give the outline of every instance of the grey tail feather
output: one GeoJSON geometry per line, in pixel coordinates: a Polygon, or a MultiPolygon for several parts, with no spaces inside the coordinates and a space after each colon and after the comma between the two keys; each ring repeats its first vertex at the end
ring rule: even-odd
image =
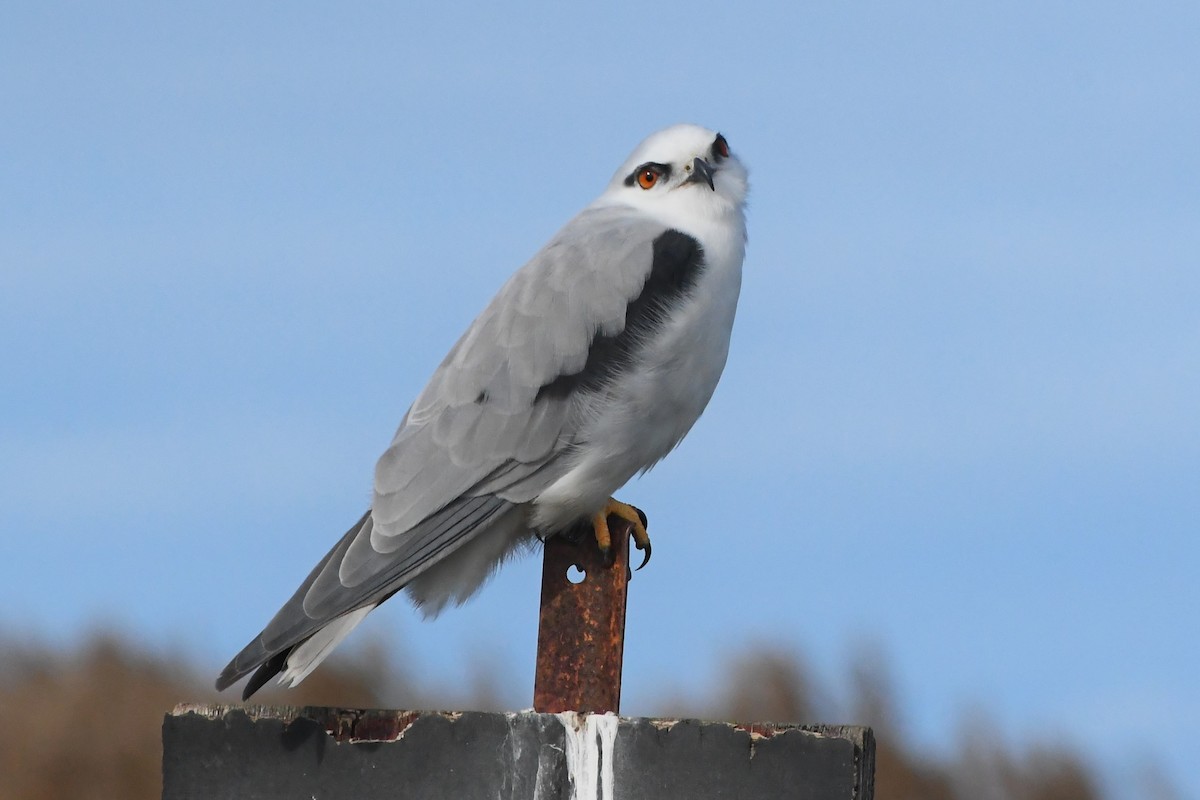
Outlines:
{"type": "Polygon", "coordinates": [[[293,646],[280,651],[259,666],[244,688],[242,695],[242,701],[247,700],[273,677],[282,671],[288,658],[296,646],[293,646]]]}
{"type": "Polygon", "coordinates": [[[413,531],[413,538],[408,548],[392,556],[385,556],[386,563],[370,579],[355,587],[354,591],[312,613],[304,609],[306,597],[330,563],[340,564],[363,527],[370,522],[371,511],[365,513],[315,567],[291,598],[260,633],[224,669],[216,682],[217,690],[223,690],[247,674],[256,672],[246,688],[246,698],[284,668],[291,653],[328,624],[345,614],[368,605],[374,607],[392,595],[429,566],[452,552],[486,527],[486,523],[511,506],[510,502],[491,495],[461,497],[427,519],[413,531]]]}
{"type": "MultiPolygon", "coordinates": [[[[297,637],[280,637],[269,648],[264,641],[264,635],[270,624],[247,645],[223,670],[215,683],[217,691],[224,690],[249,673],[255,672],[254,676],[248,683],[243,696],[243,701],[282,669],[290,652],[313,634],[312,629],[297,637]]],[[[302,583],[291,599],[277,614],[273,622],[281,617],[294,604],[301,603],[309,588],[329,562],[336,557],[340,559],[370,515],[369,509],[346,533],[342,538],[318,563],[302,583]]]]}

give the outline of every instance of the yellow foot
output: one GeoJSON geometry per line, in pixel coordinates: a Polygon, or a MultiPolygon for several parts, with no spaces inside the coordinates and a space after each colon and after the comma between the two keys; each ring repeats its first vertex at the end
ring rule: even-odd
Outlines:
{"type": "Polygon", "coordinates": [[[637,569],[640,570],[651,558],[651,545],[647,530],[648,521],[643,512],[635,507],[618,501],[610,497],[605,507],[591,518],[597,544],[608,563],[612,563],[612,540],[607,521],[608,516],[612,515],[631,523],[634,542],[638,550],[644,552],[643,560],[637,569]]]}

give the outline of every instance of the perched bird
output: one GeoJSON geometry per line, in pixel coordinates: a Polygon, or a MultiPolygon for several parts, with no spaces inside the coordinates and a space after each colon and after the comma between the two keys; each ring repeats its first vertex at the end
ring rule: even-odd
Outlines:
{"type": "Polygon", "coordinates": [[[215,683],[221,690],[253,671],[242,696],[247,698],[273,676],[292,687],[304,679],[369,612],[401,589],[430,617],[451,601],[465,602],[507,557],[535,542],[590,522],[602,551],[611,545],[606,516],[616,514],[633,523],[635,544],[649,555],[649,540],[640,513],[611,496],[632,477],[651,468],[681,441],[705,408],[724,369],[740,286],[746,235],[744,212],[748,174],[723,135],[695,125],[677,125],[653,134],[638,146],[602,193],[510,278],[450,351],[401,422],[395,437],[376,465],[372,506],[341,538],[265,628],[228,664],[215,683]]]}

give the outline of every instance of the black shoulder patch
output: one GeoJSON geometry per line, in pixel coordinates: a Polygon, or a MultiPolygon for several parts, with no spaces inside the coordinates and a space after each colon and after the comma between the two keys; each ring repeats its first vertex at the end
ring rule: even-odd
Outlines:
{"type": "Polygon", "coordinates": [[[560,398],[581,390],[596,391],[620,372],[629,367],[641,342],[659,325],[672,306],[684,298],[694,285],[703,268],[703,249],[694,238],[675,230],[667,230],[654,240],[652,266],[641,292],[627,304],[624,329],[616,335],[595,335],[590,343],[584,368],[576,373],[560,375],[540,388],[536,397],[537,401],[546,396],[560,398]]]}

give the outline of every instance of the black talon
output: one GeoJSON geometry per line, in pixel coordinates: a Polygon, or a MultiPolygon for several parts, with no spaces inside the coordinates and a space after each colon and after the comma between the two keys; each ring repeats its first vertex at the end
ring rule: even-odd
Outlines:
{"type": "Polygon", "coordinates": [[[636,571],[640,571],[649,561],[651,557],[651,553],[652,549],[649,540],[644,546],[635,541],[635,545],[637,549],[644,552],[642,563],[636,568],[636,571]]]}
{"type": "MultiPolygon", "coordinates": [[[[649,561],[651,557],[651,546],[649,540],[644,546],[635,540],[635,545],[637,549],[644,552],[643,560],[636,570],[643,568],[649,561]]],[[[643,529],[648,531],[648,519],[645,513],[641,509],[634,506],[629,506],[637,513],[643,529]]]]}
{"type": "Polygon", "coordinates": [[[648,519],[645,513],[639,508],[632,506],[630,506],[637,514],[642,525],[643,529],[648,530],[648,519]]]}

